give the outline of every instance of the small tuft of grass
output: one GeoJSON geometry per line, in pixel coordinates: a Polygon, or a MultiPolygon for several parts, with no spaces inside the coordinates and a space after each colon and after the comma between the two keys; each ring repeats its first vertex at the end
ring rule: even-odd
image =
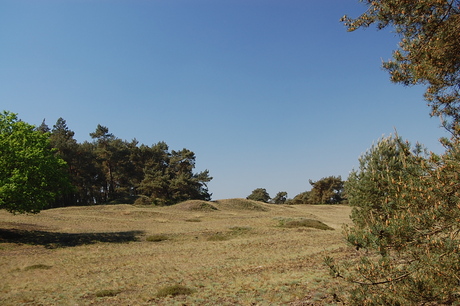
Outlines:
{"type": "Polygon", "coordinates": [[[40,269],[51,269],[52,267],[52,266],[41,264],[38,264],[34,265],[28,266],[23,269],[24,271],[40,269]]]}
{"type": "Polygon", "coordinates": [[[160,234],[155,234],[157,235],[150,235],[146,237],[146,241],[151,242],[159,242],[164,241],[169,239],[168,236],[160,234]]]}
{"type": "Polygon", "coordinates": [[[190,218],[192,219],[187,219],[184,221],[189,222],[202,222],[202,220],[198,218],[190,218]]]}
{"type": "Polygon", "coordinates": [[[241,235],[249,232],[253,229],[251,227],[245,226],[233,226],[235,227],[230,227],[231,233],[235,235],[241,235]]]}
{"type": "Polygon", "coordinates": [[[210,241],[225,241],[230,239],[229,235],[225,235],[224,233],[215,233],[210,236],[209,236],[207,240],[210,241]]]}
{"type": "Polygon", "coordinates": [[[193,289],[186,287],[185,286],[176,284],[176,285],[167,286],[162,288],[157,292],[156,296],[159,297],[175,296],[184,295],[189,295],[193,293],[194,291],[193,289]]]}
{"type": "Polygon", "coordinates": [[[302,227],[313,228],[323,230],[335,230],[319,220],[309,219],[299,218],[301,219],[280,219],[279,222],[279,226],[285,228],[297,228],[302,227]]]}
{"type": "Polygon", "coordinates": [[[122,290],[112,289],[104,289],[106,290],[101,290],[96,292],[95,295],[97,297],[112,297],[118,295],[121,291],[122,290]]]}

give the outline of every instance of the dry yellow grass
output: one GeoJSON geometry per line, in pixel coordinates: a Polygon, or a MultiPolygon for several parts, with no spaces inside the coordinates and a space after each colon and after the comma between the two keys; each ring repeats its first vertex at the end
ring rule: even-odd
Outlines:
{"type": "Polygon", "coordinates": [[[328,277],[328,272],[322,261],[324,254],[341,255],[345,248],[340,226],[349,221],[350,208],[346,206],[273,205],[239,199],[212,202],[192,201],[168,207],[139,207],[124,205],[61,208],[44,211],[36,215],[13,215],[0,210],[0,272],[3,278],[0,284],[0,305],[248,305],[284,305],[289,304],[306,305],[332,303],[334,281],[328,277]],[[336,230],[322,230],[303,227],[293,228],[279,227],[279,220],[297,218],[317,219],[336,230]],[[187,294],[173,294],[166,296],[157,293],[182,287],[187,294]]]}

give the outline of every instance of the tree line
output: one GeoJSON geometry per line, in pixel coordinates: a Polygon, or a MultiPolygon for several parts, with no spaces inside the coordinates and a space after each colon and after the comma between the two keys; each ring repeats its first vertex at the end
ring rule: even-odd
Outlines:
{"type": "Polygon", "coordinates": [[[212,179],[208,170],[194,173],[196,155],[186,148],[177,151],[171,150],[165,142],[159,142],[150,146],[141,144],[136,140],[128,141],[119,139],[109,132],[107,127],[99,125],[91,135],[92,140],[79,143],[74,139],[74,132],[70,130],[63,118],[59,118],[53,127],[49,129],[44,120],[38,128],[19,120],[16,114],[5,111],[0,115],[0,153],[2,157],[0,164],[0,206],[14,212],[37,212],[43,208],[89,205],[108,203],[127,203],[169,205],[182,201],[191,199],[210,200],[211,196],[206,185],[212,179]]]}
{"type": "Polygon", "coordinates": [[[208,200],[212,197],[207,188],[207,183],[212,180],[208,170],[194,174],[196,155],[188,149],[170,151],[168,145],[162,141],[150,146],[141,144],[136,140],[128,141],[119,139],[109,132],[107,127],[98,125],[95,131],[89,134],[94,141],[79,143],[74,139],[74,132],[68,128],[66,122],[63,118],[59,118],[51,130],[44,122],[37,129],[44,133],[49,133],[51,147],[56,149],[58,154],[67,164],[67,172],[74,191],[64,195],[56,200],[54,206],[67,205],[87,205],[98,204],[116,201],[129,202],[136,198],[138,203],[145,204],[169,205],[182,201],[192,199],[208,200]]]}
{"type": "Polygon", "coordinates": [[[310,191],[303,192],[290,199],[287,196],[287,192],[283,191],[277,193],[275,197],[271,198],[269,194],[265,188],[255,188],[247,198],[248,199],[267,203],[280,204],[337,204],[346,203],[346,198],[344,192],[344,182],[341,178],[341,176],[328,176],[316,181],[309,180],[309,182],[312,187],[310,191]]]}

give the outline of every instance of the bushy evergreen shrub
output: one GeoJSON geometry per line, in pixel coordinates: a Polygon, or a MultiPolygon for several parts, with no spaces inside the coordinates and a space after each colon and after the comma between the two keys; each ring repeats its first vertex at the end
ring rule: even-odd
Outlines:
{"type": "Polygon", "coordinates": [[[451,305],[460,301],[460,146],[458,141],[444,141],[447,151],[442,155],[426,154],[419,144],[413,150],[409,143],[396,136],[392,136],[382,139],[360,158],[359,170],[352,172],[345,186],[350,205],[353,206],[352,217],[353,225],[345,229],[347,241],[357,249],[357,260],[335,264],[331,258],[326,258],[326,262],[335,276],[344,278],[353,285],[349,298],[350,304],[363,305],[417,305],[433,303],[451,305]]]}

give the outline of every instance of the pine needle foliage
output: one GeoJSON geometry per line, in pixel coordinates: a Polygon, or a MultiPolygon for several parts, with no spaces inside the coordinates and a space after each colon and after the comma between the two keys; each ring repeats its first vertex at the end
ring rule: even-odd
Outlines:
{"type": "Polygon", "coordinates": [[[349,293],[349,302],[354,305],[414,305],[431,304],[452,305],[460,301],[460,176],[460,143],[453,141],[444,141],[447,150],[443,155],[427,154],[421,145],[413,147],[398,136],[392,136],[382,139],[361,157],[359,170],[353,171],[345,184],[345,188],[350,204],[353,208],[351,217],[354,225],[344,228],[347,241],[357,249],[357,260],[335,264],[332,258],[325,258],[334,276],[343,278],[354,286],[349,293]]]}

